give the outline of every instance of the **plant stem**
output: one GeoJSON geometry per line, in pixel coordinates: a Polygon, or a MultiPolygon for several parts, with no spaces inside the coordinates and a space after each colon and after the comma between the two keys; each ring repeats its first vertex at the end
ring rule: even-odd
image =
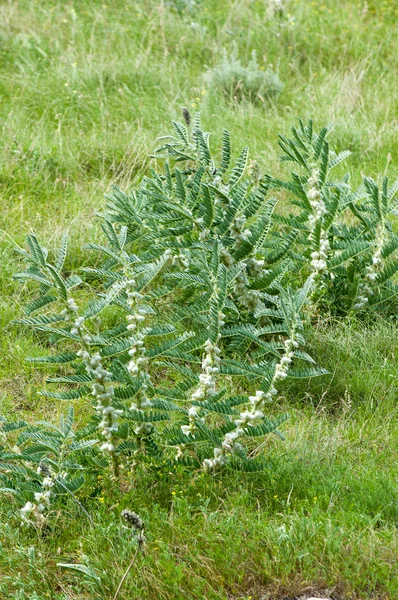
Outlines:
{"type": "Polygon", "coordinates": [[[123,584],[127,577],[136,560],[141,544],[139,541],[136,550],[132,559],[123,576],[119,583],[118,587],[114,596],[113,600],[117,600],[118,597],[123,584]]]}

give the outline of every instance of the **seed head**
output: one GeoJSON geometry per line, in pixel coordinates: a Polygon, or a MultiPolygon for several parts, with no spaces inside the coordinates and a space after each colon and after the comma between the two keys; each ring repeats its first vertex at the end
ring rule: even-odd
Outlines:
{"type": "Polygon", "coordinates": [[[183,107],[182,112],[183,117],[187,126],[189,126],[191,122],[191,118],[189,110],[185,107],[183,107]]]}
{"type": "Polygon", "coordinates": [[[41,475],[45,476],[46,477],[53,477],[49,468],[45,463],[41,462],[40,463],[37,472],[41,475]]]}
{"type": "Polygon", "coordinates": [[[144,524],[140,516],[134,512],[127,509],[124,509],[121,514],[122,518],[126,521],[127,524],[139,531],[143,530],[144,526],[144,524]]]}

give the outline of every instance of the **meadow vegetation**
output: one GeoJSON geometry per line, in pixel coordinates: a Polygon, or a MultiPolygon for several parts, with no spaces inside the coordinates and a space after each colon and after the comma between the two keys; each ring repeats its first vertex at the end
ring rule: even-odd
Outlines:
{"type": "Polygon", "coordinates": [[[0,597],[22,600],[112,598],[137,548],[137,538],[121,519],[123,509],[134,510],[144,521],[146,542],[120,592],[120,598],[165,599],[271,599],[320,593],[336,599],[391,600],[397,597],[398,440],[396,283],[394,182],[397,177],[397,4],[393,1],[201,1],[69,2],[17,0],[0,5],[0,144],[1,358],[0,362],[1,474],[19,490],[3,491],[0,512],[0,597]],[[311,167],[280,160],[293,127],[308,140],[295,148],[311,154],[311,167]],[[321,127],[334,123],[327,135],[330,162],[347,150],[352,153],[336,169],[337,185],[323,179],[325,151],[321,127]],[[87,396],[64,396],[91,378],[106,397],[97,414],[87,396]],[[318,203],[321,191],[327,202],[320,215],[291,184],[291,170],[298,171],[318,203]],[[79,350],[71,370],[36,364],[40,357],[79,350]],[[55,311],[33,314],[40,284],[41,297],[56,290],[55,311]],[[233,439],[235,407],[247,405],[261,412],[247,419],[233,439]],[[20,510],[38,488],[45,511],[32,509],[22,527],[20,510]],[[129,209],[133,190],[141,201],[133,205],[146,225],[135,230],[129,209]],[[300,377],[278,376],[292,361],[307,364],[300,377]],[[131,331],[145,360],[134,364],[134,352],[125,357],[131,331]],[[198,206],[189,204],[200,169],[203,185],[198,206]],[[210,365],[226,394],[214,401],[210,365]],[[260,378],[253,371],[268,351],[272,358],[260,378]],[[246,199],[256,193],[260,214],[250,213],[246,199]],[[16,277],[34,257],[34,277],[16,277]],[[170,214],[182,231],[164,234],[170,214]],[[249,419],[266,434],[249,436],[249,419]],[[234,215],[223,205],[223,195],[231,195],[234,215]],[[151,436],[155,412],[164,424],[151,436]],[[206,378],[197,379],[204,349],[206,378]],[[135,253],[145,265],[132,275],[135,253]],[[203,400],[208,402],[205,416],[194,408],[203,400]],[[230,141],[224,130],[231,132],[232,157],[225,167],[230,141]],[[103,367],[118,384],[116,397],[103,367]],[[180,152],[189,154],[188,162],[173,162],[180,152]],[[77,436],[66,440],[73,418],[77,436]],[[131,328],[113,332],[126,318],[131,328]],[[270,255],[289,240],[275,261],[270,255]],[[74,461],[86,472],[84,485],[74,461]],[[299,209],[303,220],[295,234],[299,209]],[[14,245],[29,251],[23,258],[14,245]],[[211,132],[210,147],[202,130],[211,132]],[[273,401],[259,406],[268,393],[273,401]],[[185,313],[190,303],[199,310],[185,313]],[[155,141],[167,133],[175,138],[155,141]],[[175,461],[175,448],[184,456],[175,461]]]}

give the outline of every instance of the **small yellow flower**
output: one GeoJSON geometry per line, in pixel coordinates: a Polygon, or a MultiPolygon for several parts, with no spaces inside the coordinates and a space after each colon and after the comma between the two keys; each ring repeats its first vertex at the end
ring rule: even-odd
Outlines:
{"type": "Polygon", "coordinates": [[[208,92],[206,90],[202,90],[201,93],[203,95],[204,95],[208,92]]]}
{"type": "Polygon", "coordinates": [[[177,493],[174,491],[172,491],[171,494],[174,495],[177,493]]]}
{"type": "Polygon", "coordinates": [[[278,495],[274,495],[274,499],[278,498],[278,495]]]}
{"type": "Polygon", "coordinates": [[[102,503],[104,503],[105,500],[104,497],[99,497],[99,501],[102,503]]]}
{"type": "Polygon", "coordinates": [[[194,102],[192,102],[191,105],[192,108],[196,108],[197,104],[194,102]]]}

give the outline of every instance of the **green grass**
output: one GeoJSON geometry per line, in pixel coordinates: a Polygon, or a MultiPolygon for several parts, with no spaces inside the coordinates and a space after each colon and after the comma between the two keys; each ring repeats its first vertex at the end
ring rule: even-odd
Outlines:
{"type": "MultiPolygon", "coordinates": [[[[41,352],[41,339],[9,324],[20,311],[21,290],[9,278],[18,268],[9,236],[22,244],[25,233],[33,229],[53,247],[64,229],[70,230],[72,245],[69,267],[77,268],[88,259],[80,247],[94,235],[93,214],[104,206],[103,196],[113,182],[126,189],[148,168],[156,137],[169,131],[169,119],[180,118],[181,108],[200,109],[203,122],[219,142],[223,126],[231,130],[236,148],[248,144],[261,169],[276,173],[283,168],[278,162],[277,133],[286,133],[299,116],[314,119],[317,126],[333,121],[336,148],[352,150],[349,165],[356,183],[363,173],[373,176],[386,171],[396,176],[397,130],[398,4],[394,1],[326,0],[322,3],[290,0],[282,17],[269,18],[266,1],[205,1],[177,12],[168,1],[69,2],[18,0],[0,5],[0,230],[1,275],[0,320],[2,328],[0,370],[1,413],[31,420],[56,417],[61,407],[37,395],[46,375],[23,361],[27,355],[41,352]],[[261,67],[273,66],[286,86],[278,97],[267,103],[236,103],[205,87],[204,72],[220,62],[223,48],[231,49],[234,42],[245,64],[255,48],[261,67]]],[[[0,509],[0,597],[22,599],[111,599],[132,555],[133,545],[120,523],[120,510],[126,506],[140,512],[146,523],[148,542],[145,556],[140,556],[119,598],[165,599],[257,599],[327,591],[335,597],[381,600],[397,598],[398,441],[396,387],[398,364],[397,324],[381,320],[369,325],[347,322],[320,323],[310,342],[312,356],[332,374],[305,384],[287,384],[273,411],[289,410],[291,418],[284,428],[286,440],[268,439],[264,449],[271,463],[266,474],[204,476],[200,473],[139,471],[125,476],[122,491],[106,479],[94,482],[82,500],[97,524],[92,531],[73,503],[52,515],[51,528],[39,534],[19,528],[16,507],[3,502],[0,509]],[[57,563],[77,562],[91,566],[100,578],[101,584],[57,567],[57,563]]],[[[76,408],[83,419],[84,407],[76,408]]]]}

